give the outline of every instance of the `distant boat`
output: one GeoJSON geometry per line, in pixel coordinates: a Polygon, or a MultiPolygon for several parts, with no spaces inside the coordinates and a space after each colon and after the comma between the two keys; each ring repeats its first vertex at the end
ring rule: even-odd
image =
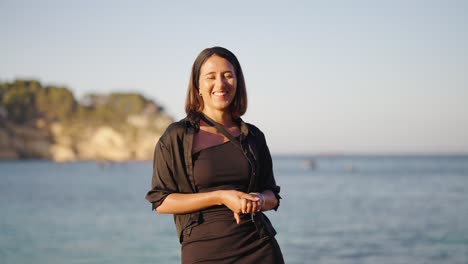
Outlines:
{"type": "Polygon", "coordinates": [[[316,169],[317,168],[317,164],[315,160],[311,159],[310,159],[303,161],[302,166],[303,169],[312,170],[316,169]]]}
{"type": "Polygon", "coordinates": [[[348,164],[344,166],[345,171],[348,172],[354,172],[356,171],[356,167],[352,164],[348,164]]]}

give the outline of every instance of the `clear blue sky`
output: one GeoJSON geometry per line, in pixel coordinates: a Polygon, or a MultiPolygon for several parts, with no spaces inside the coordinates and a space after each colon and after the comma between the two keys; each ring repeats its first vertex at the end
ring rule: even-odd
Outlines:
{"type": "Polygon", "coordinates": [[[204,48],[219,45],[230,49],[238,56],[245,74],[250,104],[244,119],[264,130],[272,153],[401,153],[468,152],[468,1],[193,1],[91,1],[36,1],[0,0],[0,81],[11,81],[17,78],[35,78],[44,84],[67,85],[78,98],[89,92],[136,91],[156,100],[176,119],[182,118],[186,89],[191,66],[198,53],[204,48]]]}

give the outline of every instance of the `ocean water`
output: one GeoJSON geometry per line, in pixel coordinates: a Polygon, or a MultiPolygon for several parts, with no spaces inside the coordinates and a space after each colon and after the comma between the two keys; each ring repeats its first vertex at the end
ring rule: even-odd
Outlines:
{"type": "MultiPolygon", "coordinates": [[[[275,174],[283,197],[279,211],[267,213],[278,232],[277,238],[287,263],[392,263],[468,263],[468,156],[343,156],[314,158],[311,167],[310,158],[275,156],[274,161],[275,174]]],[[[180,248],[171,215],[156,215],[144,198],[151,181],[151,163],[143,162],[112,164],[100,164],[92,162],[59,164],[42,161],[0,162],[0,263],[180,263],[180,248]]]]}

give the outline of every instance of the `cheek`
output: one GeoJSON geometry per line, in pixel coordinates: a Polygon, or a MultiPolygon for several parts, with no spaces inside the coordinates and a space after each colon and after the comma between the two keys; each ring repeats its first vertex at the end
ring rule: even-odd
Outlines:
{"type": "Polygon", "coordinates": [[[202,93],[202,94],[206,92],[206,86],[201,82],[200,81],[198,88],[198,93],[202,93]]]}
{"type": "Polygon", "coordinates": [[[236,94],[237,92],[237,83],[235,80],[232,85],[234,88],[236,94]]]}
{"type": "Polygon", "coordinates": [[[234,78],[233,80],[230,80],[229,83],[231,87],[237,88],[237,82],[234,78]]]}
{"type": "Polygon", "coordinates": [[[201,81],[199,83],[199,89],[204,90],[209,89],[212,85],[213,84],[209,81],[205,80],[201,81]]]}

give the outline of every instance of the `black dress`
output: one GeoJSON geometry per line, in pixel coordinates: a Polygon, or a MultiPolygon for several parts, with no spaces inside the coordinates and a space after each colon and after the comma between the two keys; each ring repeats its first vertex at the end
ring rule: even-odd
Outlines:
{"type": "MultiPolygon", "coordinates": [[[[225,206],[215,206],[202,211],[203,223],[192,228],[190,235],[184,235],[182,243],[182,263],[240,263],[244,264],[255,263],[284,263],[281,251],[274,237],[263,236],[259,234],[250,214],[241,216],[241,222],[238,226],[234,218],[233,212],[225,206]]],[[[207,148],[193,154],[194,166],[194,179],[199,192],[207,192],[217,190],[236,190],[246,192],[250,177],[250,166],[243,154],[235,145],[229,142],[207,148]]]]}

